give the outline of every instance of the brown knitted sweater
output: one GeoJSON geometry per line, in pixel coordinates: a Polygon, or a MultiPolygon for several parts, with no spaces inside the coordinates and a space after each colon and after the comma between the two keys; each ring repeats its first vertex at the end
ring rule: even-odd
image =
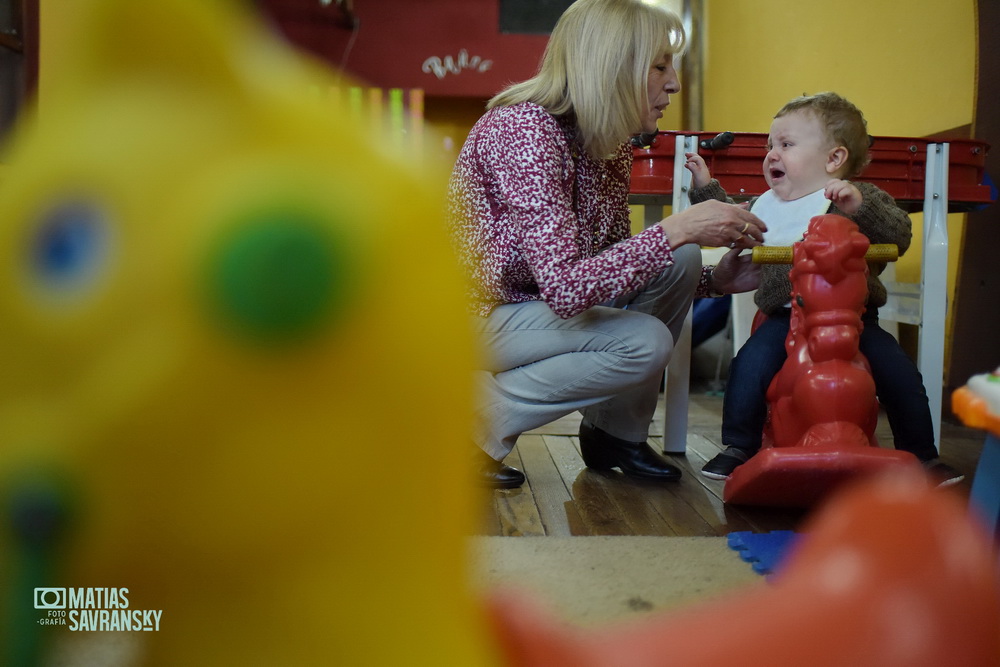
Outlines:
{"type": "MultiPolygon", "coordinates": [[[[863,195],[863,203],[855,215],[848,215],[831,205],[828,213],[837,214],[852,220],[869,239],[871,243],[892,243],[898,246],[900,256],[908,249],[912,237],[911,222],[906,212],[897,206],[892,197],[878,187],[866,182],[852,182],[863,195]]],[[[788,265],[766,265],[761,265],[761,281],[755,296],[755,303],[762,312],[769,315],[779,311],[790,300],[791,286],[788,265]]],[[[887,298],[886,289],[878,277],[886,266],[885,262],[868,262],[869,266],[867,304],[877,307],[885,305],[887,298]]],[[[695,203],[713,199],[734,203],[715,178],[706,187],[691,189],[690,202],[695,203]]]]}

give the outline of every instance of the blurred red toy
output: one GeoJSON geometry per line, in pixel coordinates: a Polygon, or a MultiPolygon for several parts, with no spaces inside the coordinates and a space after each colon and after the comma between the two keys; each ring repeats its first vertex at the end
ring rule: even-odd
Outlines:
{"type": "Polygon", "coordinates": [[[790,275],[793,287],[790,328],[786,344],[788,358],[766,392],[770,409],[760,452],[733,472],[725,485],[724,500],[731,503],[804,507],[810,507],[844,481],[890,468],[918,466],[918,460],[908,452],[879,448],[874,433],[879,415],[876,394],[868,363],[859,350],[859,337],[863,326],[861,316],[867,296],[865,255],[870,243],[853,222],[836,214],[813,217],[803,241],[793,245],[793,264],[790,275]]]}
{"type": "Polygon", "coordinates": [[[995,552],[981,526],[972,520],[957,495],[933,490],[921,474],[900,471],[844,491],[816,516],[771,585],[752,588],[720,600],[666,612],[617,627],[581,629],[554,620],[527,598],[511,594],[496,597],[492,604],[494,623],[510,664],[531,667],[627,665],[633,667],[680,665],[691,667],[727,665],[895,667],[992,666],[1000,664],[1000,583],[995,552]]]}

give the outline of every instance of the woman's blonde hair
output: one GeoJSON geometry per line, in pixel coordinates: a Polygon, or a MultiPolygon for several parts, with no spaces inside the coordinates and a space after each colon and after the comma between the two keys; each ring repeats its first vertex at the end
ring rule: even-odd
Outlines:
{"type": "Polygon", "coordinates": [[[575,117],[583,148],[594,157],[602,158],[611,155],[629,136],[639,132],[648,106],[647,81],[651,65],[662,56],[682,53],[685,46],[685,35],[681,21],[671,10],[646,0],[577,0],[560,17],[551,35],[537,74],[532,78],[508,87],[489,101],[487,108],[530,102],[538,104],[555,116],[570,115],[575,117]]]}

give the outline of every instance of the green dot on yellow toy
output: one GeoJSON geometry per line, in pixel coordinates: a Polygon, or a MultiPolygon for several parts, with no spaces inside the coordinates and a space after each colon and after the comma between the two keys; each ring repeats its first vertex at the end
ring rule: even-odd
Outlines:
{"type": "Polygon", "coordinates": [[[210,265],[210,286],[214,303],[224,320],[236,330],[252,338],[267,341],[280,341],[304,336],[315,330],[336,310],[344,281],[344,260],[329,233],[307,214],[290,210],[256,214],[239,225],[222,243],[210,265]]]}

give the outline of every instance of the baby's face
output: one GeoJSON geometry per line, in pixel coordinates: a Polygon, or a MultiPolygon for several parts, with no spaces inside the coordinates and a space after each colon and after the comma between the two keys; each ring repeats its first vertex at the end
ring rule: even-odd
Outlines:
{"type": "Polygon", "coordinates": [[[825,129],[816,115],[807,111],[796,111],[774,119],[768,138],[768,151],[763,162],[763,171],[766,182],[779,198],[787,201],[797,199],[823,188],[833,176],[828,161],[835,147],[828,138],[825,129]]]}

